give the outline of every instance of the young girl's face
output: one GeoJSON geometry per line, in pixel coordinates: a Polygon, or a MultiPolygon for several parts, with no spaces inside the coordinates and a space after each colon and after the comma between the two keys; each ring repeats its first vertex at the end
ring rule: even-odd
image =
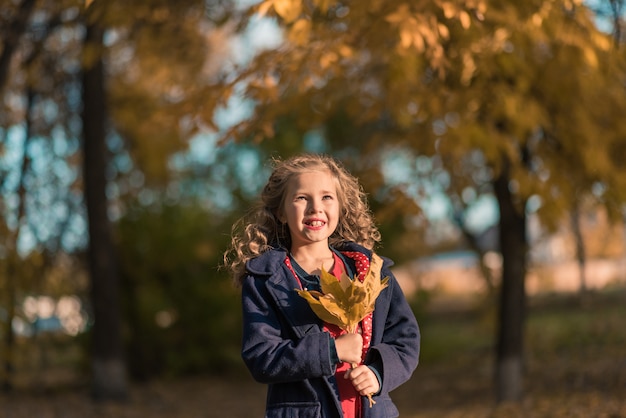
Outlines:
{"type": "Polygon", "coordinates": [[[328,238],[332,235],[338,225],[340,209],[339,200],[337,194],[336,181],[328,170],[318,170],[303,173],[293,178],[287,186],[283,209],[279,220],[287,223],[291,236],[292,248],[319,242],[328,242],[328,238]]]}

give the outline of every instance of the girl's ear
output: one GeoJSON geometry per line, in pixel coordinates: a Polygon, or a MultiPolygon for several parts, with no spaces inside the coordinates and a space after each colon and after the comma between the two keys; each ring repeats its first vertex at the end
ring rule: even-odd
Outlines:
{"type": "Polygon", "coordinates": [[[277,211],[276,216],[277,219],[282,223],[286,223],[286,220],[282,211],[277,211]]]}

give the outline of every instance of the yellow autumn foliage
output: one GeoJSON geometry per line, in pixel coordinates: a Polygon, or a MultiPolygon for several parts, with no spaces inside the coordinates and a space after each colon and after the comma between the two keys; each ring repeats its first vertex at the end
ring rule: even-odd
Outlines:
{"type": "Polygon", "coordinates": [[[333,324],[348,332],[355,332],[360,321],[368,314],[374,311],[375,302],[381,291],[388,286],[389,277],[380,278],[380,269],[382,265],[382,259],[373,253],[370,268],[363,281],[357,279],[352,280],[344,273],[338,278],[322,268],[320,279],[321,292],[296,289],[299,295],[305,298],[316,315],[325,322],[333,324]]]}

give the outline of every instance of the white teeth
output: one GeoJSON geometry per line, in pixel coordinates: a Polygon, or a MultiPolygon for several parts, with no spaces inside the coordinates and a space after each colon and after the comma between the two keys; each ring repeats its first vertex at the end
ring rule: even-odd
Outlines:
{"type": "Polygon", "coordinates": [[[309,224],[314,227],[322,226],[323,224],[323,222],[321,221],[313,221],[309,224]]]}

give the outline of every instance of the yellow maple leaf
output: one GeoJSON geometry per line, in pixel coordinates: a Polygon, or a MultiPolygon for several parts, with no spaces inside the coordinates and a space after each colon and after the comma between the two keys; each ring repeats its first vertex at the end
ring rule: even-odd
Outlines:
{"type": "Polygon", "coordinates": [[[296,289],[299,295],[305,298],[316,315],[324,321],[338,326],[348,332],[356,332],[359,322],[374,310],[375,302],[379,294],[388,284],[389,277],[380,280],[380,269],[382,265],[382,259],[373,253],[369,271],[361,282],[359,279],[352,280],[344,273],[338,278],[328,272],[322,267],[320,278],[321,292],[296,289]]]}
{"type": "MultiPolygon", "coordinates": [[[[356,279],[352,280],[344,273],[338,278],[321,267],[320,284],[322,292],[296,289],[299,295],[307,301],[313,311],[319,318],[328,323],[333,324],[350,333],[356,333],[359,322],[365,318],[368,314],[374,311],[375,301],[383,289],[388,286],[389,277],[379,278],[383,260],[373,252],[369,270],[362,281],[356,279]]],[[[374,403],[372,396],[368,395],[371,407],[374,403]]],[[[351,366],[356,367],[356,363],[351,366]]]]}

